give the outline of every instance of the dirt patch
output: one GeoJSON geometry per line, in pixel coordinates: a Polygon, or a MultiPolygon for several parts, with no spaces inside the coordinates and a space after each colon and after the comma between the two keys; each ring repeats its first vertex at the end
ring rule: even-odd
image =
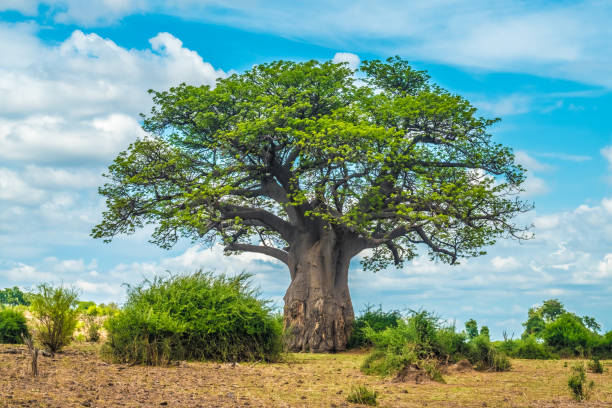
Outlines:
{"type": "Polygon", "coordinates": [[[445,374],[462,373],[468,373],[473,371],[473,365],[467,359],[463,359],[454,364],[449,365],[444,368],[443,371],[445,374]]]}
{"type": "Polygon", "coordinates": [[[366,354],[357,352],[330,354],[291,354],[286,362],[274,364],[244,363],[234,365],[209,362],[188,362],[168,367],[150,367],[109,364],[98,358],[98,345],[77,344],[52,357],[39,357],[40,377],[32,378],[29,374],[29,356],[24,346],[0,345],[0,408],[27,407],[62,408],[84,407],[249,407],[283,408],[292,407],[357,407],[345,401],[353,386],[365,385],[379,393],[379,406],[398,408],[426,407],[430,408],[469,407],[499,407],[508,408],[527,407],[577,407],[612,407],[612,361],[604,361],[607,371],[603,374],[588,374],[588,378],[595,381],[595,393],[590,401],[578,404],[571,400],[567,388],[568,367],[564,367],[565,361],[512,360],[513,371],[498,373],[473,371],[465,373],[459,372],[445,375],[446,385],[429,380],[416,384],[416,375],[412,381],[393,383],[390,379],[363,375],[359,368],[366,354]]]}
{"type": "Polygon", "coordinates": [[[430,380],[429,375],[423,370],[417,366],[413,364],[409,364],[400,371],[393,380],[393,382],[413,382],[419,384],[430,380]]]}

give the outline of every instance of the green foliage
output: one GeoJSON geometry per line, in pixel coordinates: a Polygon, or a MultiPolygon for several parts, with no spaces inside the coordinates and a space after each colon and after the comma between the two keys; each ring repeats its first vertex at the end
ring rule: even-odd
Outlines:
{"type": "Polygon", "coordinates": [[[492,344],[487,336],[480,335],[470,340],[468,347],[467,357],[470,362],[475,365],[476,369],[480,370],[503,371],[508,371],[511,367],[510,361],[506,355],[495,348],[492,344]]]}
{"type": "Polygon", "coordinates": [[[38,285],[36,292],[31,295],[31,301],[30,310],[35,318],[35,336],[38,341],[52,353],[59,351],[71,341],[74,331],[77,325],[79,312],[76,310],[77,302],[78,292],[75,288],[54,287],[46,283],[38,285]]]}
{"type": "Polygon", "coordinates": [[[546,322],[553,322],[560,316],[566,312],[563,304],[557,299],[550,299],[545,301],[544,301],[542,305],[539,309],[540,314],[546,322]]]}
{"type": "Polygon", "coordinates": [[[601,330],[601,326],[595,319],[595,318],[587,316],[583,316],[582,319],[583,324],[592,331],[596,333],[600,330],[601,330]]]}
{"type": "Polygon", "coordinates": [[[602,328],[594,318],[587,316],[581,317],[573,313],[567,312],[563,304],[557,299],[551,299],[543,302],[542,306],[529,309],[527,322],[523,323],[525,330],[522,336],[522,341],[515,341],[501,346],[511,350],[508,355],[521,358],[554,358],[558,356],[570,357],[577,356],[581,357],[595,355],[603,358],[612,356],[612,332],[601,336],[598,332],[602,328]]]}
{"type": "Polygon", "coordinates": [[[339,231],[338,236],[354,238],[355,250],[372,248],[372,255],[364,258],[363,266],[375,270],[413,258],[417,254],[415,242],[424,244],[431,257],[454,264],[458,258],[482,255],[482,248],[501,236],[524,236],[524,229],[511,222],[514,215],[532,208],[516,198],[525,177],[523,168],[515,164],[512,150],[493,141],[487,129],[499,120],[480,117],[470,102],[431,83],[424,72],[411,69],[406,61],[394,58],[363,62],[359,77],[345,64],[279,61],[258,65],[245,72],[217,80],[216,87],[181,85],[162,92],[152,91],[154,105],[143,126],[148,135],[117,156],[107,174],[108,182],[98,190],[106,199],[107,208],[102,222],[91,230],[94,237],[109,240],[118,234],[130,234],[146,225],[155,225],[152,241],[165,248],[173,246],[181,236],[208,242],[220,237],[228,253],[252,250],[285,259],[285,247],[297,243],[296,230],[339,231]],[[268,245],[266,250],[250,245],[259,239],[268,245]]]}
{"type": "Polygon", "coordinates": [[[24,305],[26,306],[30,304],[27,293],[22,292],[17,286],[10,288],[6,288],[0,291],[0,305],[6,305],[13,306],[24,305]]]}
{"type": "Polygon", "coordinates": [[[513,357],[528,359],[551,359],[556,357],[555,355],[546,344],[537,340],[535,336],[532,335],[515,341],[513,349],[509,352],[507,354],[513,357]]]}
{"type": "Polygon", "coordinates": [[[484,336],[488,339],[490,339],[490,332],[488,326],[482,326],[480,331],[480,335],[484,336]]]}
{"type": "Polygon", "coordinates": [[[356,387],[354,386],[352,387],[350,392],[347,397],[347,401],[351,403],[360,404],[371,406],[377,406],[377,399],[378,393],[375,391],[364,385],[361,385],[356,387]]]}
{"type": "Polygon", "coordinates": [[[0,309],[0,343],[18,344],[23,343],[22,336],[27,337],[29,334],[26,319],[23,313],[11,308],[0,309]]]}
{"type": "Polygon", "coordinates": [[[372,344],[367,338],[365,332],[366,327],[376,332],[380,332],[388,327],[397,327],[398,322],[401,318],[401,313],[395,310],[384,312],[381,305],[376,309],[371,305],[366,305],[366,307],[362,314],[355,319],[350,339],[349,338],[348,348],[365,347],[371,346],[372,344]]]}
{"type": "Polygon", "coordinates": [[[601,374],[604,372],[604,368],[602,363],[601,362],[597,357],[593,357],[588,363],[588,369],[592,372],[594,373],[601,374]]]}
{"type": "Polygon", "coordinates": [[[546,344],[558,350],[565,350],[577,356],[586,350],[592,349],[596,342],[596,338],[595,334],[585,327],[581,319],[576,315],[569,313],[563,313],[554,321],[546,326],[541,335],[546,344]]]}
{"type": "Polygon", "coordinates": [[[209,359],[221,361],[259,360],[272,361],[279,359],[282,349],[282,328],[265,301],[258,299],[257,294],[249,285],[249,275],[243,273],[234,277],[216,276],[201,271],[191,275],[179,275],[156,279],[128,289],[128,301],[120,313],[106,320],[105,326],[109,337],[103,348],[104,355],[114,361],[122,362],[163,365],[172,360],[202,360],[209,359]]]}
{"type": "Polygon", "coordinates": [[[572,373],[568,380],[568,386],[573,398],[577,401],[582,401],[587,400],[590,398],[594,385],[594,381],[587,381],[586,375],[586,371],[583,363],[578,363],[572,367],[572,373]]]}
{"type": "Polygon", "coordinates": [[[88,314],[85,318],[85,322],[86,340],[89,342],[98,342],[100,339],[100,329],[102,328],[101,324],[97,321],[96,317],[88,314]]]}
{"type": "Polygon", "coordinates": [[[472,339],[478,336],[478,328],[477,323],[474,319],[470,319],[465,323],[466,331],[467,334],[469,339],[472,339]]]}
{"type": "Polygon", "coordinates": [[[413,312],[409,317],[399,320],[396,327],[389,327],[382,331],[378,332],[366,327],[365,332],[366,336],[374,346],[373,350],[364,361],[360,370],[367,374],[385,376],[393,375],[409,365],[413,365],[429,374],[431,378],[437,381],[442,381],[439,368],[443,364],[453,363],[466,358],[479,369],[486,370],[504,371],[510,369],[510,363],[505,354],[495,349],[486,335],[479,335],[468,341],[466,333],[457,333],[454,326],[444,324],[437,316],[425,311],[413,312]]]}

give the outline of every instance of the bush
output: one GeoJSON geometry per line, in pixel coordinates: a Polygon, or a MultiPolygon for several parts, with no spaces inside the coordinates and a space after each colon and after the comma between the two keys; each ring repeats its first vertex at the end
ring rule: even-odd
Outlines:
{"type": "Polygon", "coordinates": [[[44,283],[38,286],[38,291],[31,295],[31,303],[30,310],[37,321],[35,324],[35,335],[37,340],[52,353],[59,351],[65,346],[69,344],[71,340],[78,322],[78,312],[75,308],[77,304],[78,291],[74,288],[54,287],[48,284],[44,283]]]}
{"type": "Polygon", "coordinates": [[[366,347],[372,346],[372,343],[366,338],[365,329],[367,326],[376,332],[379,332],[389,327],[397,327],[398,322],[401,318],[401,313],[396,310],[384,312],[381,305],[377,310],[371,305],[366,305],[366,307],[362,314],[354,320],[352,333],[347,346],[349,348],[366,347]]]}
{"type": "Polygon", "coordinates": [[[542,333],[542,337],[548,345],[558,350],[564,354],[575,355],[581,355],[587,350],[591,350],[597,342],[597,335],[585,327],[581,319],[573,314],[569,313],[564,313],[553,322],[547,325],[542,333]]]}
{"type": "Polygon", "coordinates": [[[10,288],[6,288],[0,291],[0,305],[6,305],[13,306],[24,305],[26,306],[30,304],[29,298],[27,293],[22,292],[17,286],[10,288]]]}
{"type": "Polygon", "coordinates": [[[201,271],[191,275],[176,275],[165,279],[159,278],[128,289],[128,300],[123,310],[106,320],[108,339],[103,348],[103,355],[113,361],[157,365],[163,365],[173,360],[209,360],[225,361],[258,360],[273,361],[278,359],[282,350],[282,326],[273,315],[266,302],[257,298],[258,294],[249,287],[249,274],[240,274],[234,277],[217,276],[201,271]]]}
{"type": "Polygon", "coordinates": [[[487,335],[480,335],[473,338],[468,344],[469,349],[467,357],[470,362],[479,370],[507,371],[511,368],[511,364],[507,356],[503,353],[497,350],[491,343],[487,335]]]}
{"type": "Polygon", "coordinates": [[[27,337],[29,335],[25,317],[23,313],[11,308],[0,310],[0,343],[18,344],[23,343],[22,336],[27,337]]]}
{"type": "Polygon", "coordinates": [[[594,387],[594,383],[592,380],[588,382],[586,376],[586,371],[583,363],[577,363],[572,369],[572,373],[568,380],[568,386],[573,398],[578,401],[588,400],[594,387]]]}
{"type": "Polygon", "coordinates": [[[377,401],[376,401],[378,394],[377,392],[372,390],[366,386],[362,385],[363,386],[353,387],[351,391],[347,397],[347,401],[351,403],[368,405],[371,406],[377,406],[377,401]]]}
{"type": "Polygon", "coordinates": [[[588,363],[588,368],[591,372],[599,374],[601,374],[604,372],[604,368],[602,363],[601,362],[597,357],[593,357],[588,363]]]}
{"type": "Polygon", "coordinates": [[[529,335],[522,339],[512,340],[507,340],[500,342],[495,342],[494,345],[497,350],[504,353],[509,356],[516,358],[531,359],[552,359],[557,357],[546,344],[539,342],[534,335],[529,335]]]}
{"type": "Polygon", "coordinates": [[[438,317],[426,311],[413,312],[408,318],[399,320],[397,327],[390,327],[380,332],[376,332],[370,328],[365,329],[366,336],[374,346],[372,353],[365,359],[361,369],[364,373],[385,376],[396,374],[409,365],[413,365],[427,373],[432,380],[443,381],[438,367],[467,358],[479,369],[502,371],[510,369],[510,362],[505,354],[495,349],[485,334],[477,336],[468,342],[466,333],[457,333],[454,326],[443,324],[438,317]]]}
{"type": "Polygon", "coordinates": [[[101,326],[97,321],[95,316],[88,315],[85,319],[85,331],[86,335],[85,337],[86,341],[91,342],[98,342],[100,339],[100,332],[101,326]]]}

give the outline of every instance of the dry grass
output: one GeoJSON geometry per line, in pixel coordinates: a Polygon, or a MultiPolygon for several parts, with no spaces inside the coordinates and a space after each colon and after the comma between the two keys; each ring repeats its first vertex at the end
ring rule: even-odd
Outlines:
{"type": "Polygon", "coordinates": [[[513,368],[511,372],[493,373],[472,372],[445,376],[447,384],[433,383],[418,384],[400,383],[360,374],[359,367],[365,355],[360,353],[322,354],[291,354],[285,363],[273,364],[250,364],[184,363],[171,367],[152,367],[113,365],[103,362],[97,355],[97,345],[76,344],[54,358],[40,357],[41,376],[35,379],[28,375],[28,357],[24,346],[0,345],[0,407],[151,407],[158,406],[181,407],[356,407],[346,401],[346,397],[352,386],[365,385],[379,393],[379,406],[388,407],[612,407],[612,361],[604,361],[607,371],[603,374],[588,374],[597,383],[593,397],[587,403],[576,403],[570,398],[566,383],[571,364],[564,368],[564,361],[542,361],[512,360],[513,368]]]}

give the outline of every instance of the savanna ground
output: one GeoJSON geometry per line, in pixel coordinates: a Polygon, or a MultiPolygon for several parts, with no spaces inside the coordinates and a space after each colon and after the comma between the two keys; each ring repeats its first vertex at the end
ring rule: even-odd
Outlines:
{"type": "Polygon", "coordinates": [[[388,407],[612,407],[612,360],[604,361],[606,371],[602,374],[588,374],[595,382],[595,390],[589,402],[576,403],[570,398],[566,384],[573,361],[563,360],[512,360],[513,368],[508,372],[471,372],[446,375],[446,384],[432,382],[420,383],[396,383],[389,379],[363,375],[358,369],[366,354],[359,352],[332,354],[289,354],[286,362],[273,364],[254,363],[224,364],[209,362],[188,362],[169,367],[152,367],[109,364],[99,358],[97,345],[76,343],[54,357],[39,357],[40,377],[32,378],[29,374],[29,356],[24,345],[0,345],[0,407],[149,407],[158,406],[181,407],[342,407],[359,406],[347,402],[346,397],[352,386],[366,385],[378,392],[379,406],[388,407]]]}

